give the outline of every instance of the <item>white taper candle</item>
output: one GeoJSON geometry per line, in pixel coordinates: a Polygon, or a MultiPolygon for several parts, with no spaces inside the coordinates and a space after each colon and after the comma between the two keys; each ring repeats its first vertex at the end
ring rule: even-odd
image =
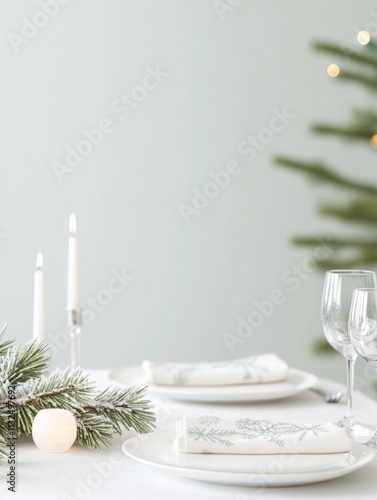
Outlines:
{"type": "Polygon", "coordinates": [[[68,252],[68,279],[67,302],[67,307],[68,311],[75,311],[79,313],[81,307],[80,298],[80,290],[79,267],[79,252],[77,236],[77,226],[75,214],[71,214],[69,221],[69,229],[68,252]]]}
{"type": "Polygon", "coordinates": [[[34,274],[34,299],[33,322],[33,339],[37,339],[41,341],[46,339],[46,323],[45,318],[46,314],[45,307],[45,282],[43,268],[43,255],[39,252],[36,259],[36,266],[37,268],[34,274]]]}

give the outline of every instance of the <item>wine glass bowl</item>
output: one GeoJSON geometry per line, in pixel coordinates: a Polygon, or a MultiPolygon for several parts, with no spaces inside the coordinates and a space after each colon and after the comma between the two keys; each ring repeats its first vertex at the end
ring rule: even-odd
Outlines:
{"type": "Polygon", "coordinates": [[[332,347],[343,356],[352,359],[356,359],[357,354],[351,342],[349,332],[349,314],[353,292],[355,288],[360,288],[373,287],[375,284],[375,275],[373,271],[355,270],[335,270],[326,272],[325,283],[322,302],[322,320],[325,337],[332,347]]]}
{"type": "Polygon", "coordinates": [[[377,288],[356,289],[353,294],[350,312],[349,323],[350,338],[354,348],[358,355],[368,363],[377,368],[377,288]]]}
{"type": "Polygon", "coordinates": [[[354,432],[359,432],[363,436],[363,429],[354,421],[352,406],[352,400],[354,372],[354,367],[358,353],[350,337],[349,324],[350,310],[353,293],[356,288],[374,288],[377,286],[375,272],[366,270],[333,270],[326,273],[325,281],[322,299],[321,314],[324,333],[327,340],[332,347],[346,359],[347,363],[347,409],[345,414],[339,425],[346,427],[350,430],[353,428],[354,432]]]}
{"type": "MultiPolygon", "coordinates": [[[[354,348],[358,355],[370,365],[377,368],[377,288],[359,288],[354,290],[350,309],[349,324],[349,328],[350,338],[354,348]]],[[[368,444],[377,450],[377,434],[375,431],[368,443],[368,444]]]]}

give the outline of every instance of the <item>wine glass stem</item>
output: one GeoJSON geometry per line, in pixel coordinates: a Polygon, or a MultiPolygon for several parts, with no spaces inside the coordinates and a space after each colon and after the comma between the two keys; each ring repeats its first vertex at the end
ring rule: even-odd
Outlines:
{"type": "Polygon", "coordinates": [[[353,411],[353,399],[352,401],[353,395],[354,373],[355,361],[357,360],[348,358],[346,359],[347,363],[347,407],[346,412],[344,418],[345,421],[351,424],[354,418],[353,411]]]}

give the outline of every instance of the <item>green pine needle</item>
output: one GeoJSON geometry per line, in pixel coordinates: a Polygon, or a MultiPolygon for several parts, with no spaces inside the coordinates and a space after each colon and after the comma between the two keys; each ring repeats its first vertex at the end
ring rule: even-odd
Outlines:
{"type": "Polygon", "coordinates": [[[13,345],[7,349],[5,353],[0,358],[0,387],[7,383],[12,384],[21,383],[31,378],[40,377],[47,368],[49,363],[48,346],[35,340],[23,345],[13,345]]]}
{"type": "Polygon", "coordinates": [[[99,449],[103,446],[108,448],[111,444],[114,433],[112,422],[108,418],[104,418],[100,415],[83,410],[84,411],[76,411],[75,416],[77,423],[77,442],[82,445],[86,446],[93,449],[99,449]]]}
{"type": "MultiPolygon", "coordinates": [[[[10,341],[0,342],[0,357],[3,356],[14,343],[14,341],[12,340],[8,340],[10,341]]],[[[2,329],[0,333],[0,341],[1,341],[5,334],[7,327],[7,325],[5,324],[2,329]]]]}
{"type": "Polygon", "coordinates": [[[377,239],[365,239],[349,237],[348,238],[342,237],[344,238],[335,237],[329,238],[326,236],[320,236],[316,237],[310,236],[308,237],[298,236],[293,238],[292,237],[292,242],[296,245],[316,247],[321,242],[326,241],[326,245],[330,247],[335,249],[346,248],[362,248],[368,250],[377,249],[377,239]]]}
{"type": "Polygon", "coordinates": [[[7,409],[3,407],[0,406],[0,464],[4,462],[6,458],[5,447],[8,434],[7,419],[7,409]]]}
{"type": "Polygon", "coordinates": [[[150,411],[151,407],[148,401],[144,399],[146,390],[146,387],[133,387],[125,389],[116,387],[109,387],[104,391],[97,395],[92,404],[85,407],[86,410],[103,416],[111,420],[115,433],[121,434],[122,427],[127,429],[134,428],[136,432],[143,433],[149,432],[151,423],[152,425],[155,418],[153,412],[150,411]]]}
{"type": "Polygon", "coordinates": [[[332,43],[326,42],[318,42],[320,41],[312,43],[312,48],[318,51],[333,55],[339,56],[351,62],[357,63],[371,67],[373,69],[377,69],[377,58],[370,53],[366,53],[363,51],[359,51],[346,49],[338,45],[332,43]]]}
{"type": "Polygon", "coordinates": [[[348,178],[336,173],[332,170],[319,162],[306,162],[282,156],[277,156],[273,159],[278,165],[299,171],[310,176],[312,179],[337,186],[343,188],[371,195],[377,195],[377,186],[356,181],[348,178]]]}
{"type": "Polygon", "coordinates": [[[374,206],[373,203],[369,205],[356,201],[343,206],[337,205],[324,204],[319,207],[319,213],[323,215],[335,217],[346,221],[366,224],[370,224],[375,225],[377,222],[377,206],[374,206]]]}
{"type": "Polygon", "coordinates": [[[345,139],[360,140],[369,142],[371,138],[376,132],[377,127],[372,128],[370,127],[366,127],[350,126],[344,127],[336,125],[315,124],[310,128],[313,132],[322,134],[335,135],[342,137],[345,139]]]}
{"type": "Polygon", "coordinates": [[[339,80],[344,80],[356,82],[361,84],[373,90],[377,90],[377,78],[361,74],[361,73],[354,71],[341,70],[337,78],[341,79],[339,80]]]}
{"type": "Polygon", "coordinates": [[[359,109],[353,109],[353,117],[355,125],[357,125],[361,127],[368,127],[374,130],[375,132],[377,129],[377,113],[369,109],[365,110],[359,109]]]}

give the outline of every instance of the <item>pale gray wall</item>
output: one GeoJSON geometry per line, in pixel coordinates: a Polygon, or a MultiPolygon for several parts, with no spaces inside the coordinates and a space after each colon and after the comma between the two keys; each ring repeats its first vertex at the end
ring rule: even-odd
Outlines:
{"type": "MultiPolygon", "coordinates": [[[[9,323],[9,333],[24,342],[31,337],[33,275],[36,252],[44,252],[48,299],[48,329],[54,342],[65,327],[67,227],[70,212],[77,214],[81,250],[83,302],[109,286],[113,271],[125,269],[134,280],[84,327],[82,364],[87,367],[108,367],[136,363],[147,357],[160,360],[213,360],[275,350],[292,365],[343,380],[344,375],[342,358],[318,358],[312,354],[312,340],[322,335],[319,312],[323,275],[311,274],[296,291],[281,277],[312,254],[311,250],[293,248],[288,241],[292,234],[341,231],[342,226],[318,219],[313,210],[317,200],[333,193],[311,186],[306,179],[275,167],[271,158],[276,152],[310,158],[328,158],[351,175],[358,166],[358,173],[368,179],[374,171],[375,156],[365,148],[309,135],[308,125],[316,120],[347,120],[350,106],[369,103],[367,92],[330,80],[324,69],[334,59],[313,53],[308,46],[315,38],[354,44],[355,32],[367,22],[376,23],[375,2],[244,0],[220,18],[211,0],[84,0],[68,2],[27,44],[20,44],[16,54],[7,35],[11,32],[20,35],[24,16],[30,19],[41,9],[37,0],[0,1],[1,57],[0,100],[1,171],[0,232],[4,234],[0,248],[0,279],[1,321],[9,323]],[[223,339],[223,332],[235,333],[238,315],[244,318],[255,308],[253,302],[267,298],[275,288],[281,289],[286,301],[231,355],[223,339]],[[82,138],[82,129],[94,129],[104,117],[111,120],[115,128],[81,164],[59,181],[52,168],[53,161],[64,162],[66,146],[75,146],[82,138]],[[221,170],[234,159],[243,171],[198,215],[193,215],[186,225],[178,209],[180,203],[190,204],[195,187],[201,190],[210,179],[209,172],[221,170]],[[111,108],[112,102],[141,83],[148,67],[159,67],[169,75],[123,120],[111,108]],[[250,163],[237,149],[247,136],[258,134],[283,107],[296,116],[250,163]],[[370,162],[362,171],[359,166],[364,162],[370,162]]],[[[61,349],[54,362],[64,367],[69,361],[67,349],[61,349]]]]}

